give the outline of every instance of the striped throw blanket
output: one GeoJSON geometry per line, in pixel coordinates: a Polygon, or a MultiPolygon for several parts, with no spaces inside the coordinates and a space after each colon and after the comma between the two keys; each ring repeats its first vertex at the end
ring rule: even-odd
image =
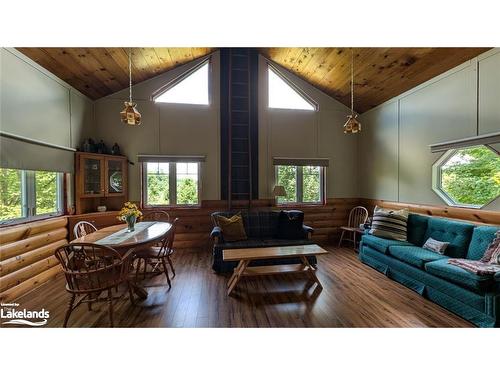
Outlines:
{"type": "Polygon", "coordinates": [[[486,263],[486,262],[470,260],[466,259],[457,259],[453,258],[448,260],[448,263],[454,265],[471,272],[478,275],[491,275],[500,272],[500,265],[496,264],[486,263]]]}
{"type": "Polygon", "coordinates": [[[402,241],[407,241],[407,231],[408,209],[394,210],[389,210],[376,206],[374,210],[373,218],[370,232],[369,233],[375,236],[402,241]]]}

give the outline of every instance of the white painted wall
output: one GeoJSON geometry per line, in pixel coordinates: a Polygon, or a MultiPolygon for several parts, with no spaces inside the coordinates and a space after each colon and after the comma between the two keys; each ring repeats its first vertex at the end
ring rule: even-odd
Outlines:
{"type": "Polygon", "coordinates": [[[274,65],[284,76],[292,82],[319,105],[319,111],[310,111],[268,108],[268,89],[267,60],[259,55],[259,198],[272,198],[271,192],[275,184],[275,171],[272,161],[273,157],[322,158],[330,158],[330,165],[327,170],[326,196],[330,198],[357,197],[357,142],[356,135],[344,135],[343,126],[350,111],[347,107],[281,67],[274,65]]]}
{"type": "Polygon", "coordinates": [[[142,124],[138,126],[130,126],[123,124],[120,120],[120,112],[123,108],[123,102],[128,99],[128,89],[123,90],[109,96],[100,99],[95,102],[95,113],[96,125],[95,136],[97,140],[103,139],[109,146],[116,142],[120,145],[122,153],[128,157],[135,165],[129,167],[129,200],[140,201],[141,178],[139,165],[137,159],[137,154],[196,155],[206,155],[206,162],[202,165],[201,192],[202,200],[215,200],[220,199],[220,93],[220,65],[219,52],[215,52],[211,56],[209,79],[211,104],[207,106],[183,104],[161,103],[154,103],[151,99],[152,93],[197,64],[201,59],[191,62],[133,86],[133,100],[137,103],[137,107],[142,116],[142,124]]]}
{"type": "Polygon", "coordinates": [[[68,147],[78,147],[83,139],[93,133],[93,102],[75,89],[24,55],[12,48],[0,48],[0,129],[7,132],[45,142],[68,147]]]}
{"type": "MultiPolygon", "coordinates": [[[[432,190],[432,164],[443,154],[430,152],[429,144],[472,136],[500,130],[500,108],[498,99],[500,95],[500,49],[493,49],[417,87],[363,114],[360,118],[364,129],[359,138],[359,172],[358,177],[361,197],[420,204],[445,204],[432,190]]],[[[483,209],[500,210],[500,198],[483,209]]]]}

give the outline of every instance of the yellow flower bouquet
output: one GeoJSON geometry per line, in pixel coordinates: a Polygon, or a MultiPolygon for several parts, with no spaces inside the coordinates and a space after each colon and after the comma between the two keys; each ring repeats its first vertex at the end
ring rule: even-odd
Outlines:
{"type": "Polygon", "coordinates": [[[128,227],[128,232],[130,232],[134,231],[135,224],[137,219],[141,217],[142,217],[142,213],[138,208],[136,204],[130,202],[126,202],[120,211],[117,217],[120,221],[123,221],[127,223],[128,227]]]}

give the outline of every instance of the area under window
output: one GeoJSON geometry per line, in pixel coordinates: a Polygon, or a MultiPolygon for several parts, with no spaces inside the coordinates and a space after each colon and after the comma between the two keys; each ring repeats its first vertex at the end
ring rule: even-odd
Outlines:
{"type": "Polygon", "coordinates": [[[500,195],[500,156],[493,150],[486,146],[477,146],[475,147],[451,150],[445,153],[433,166],[433,190],[449,205],[479,208],[487,204],[492,201],[500,195]]]}
{"type": "Polygon", "coordinates": [[[316,107],[292,86],[268,66],[268,101],[269,108],[293,109],[315,111],[316,107]]]}
{"type": "Polygon", "coordinates": [[[316,166],[300,166],[282,165],[276,167],[276,184],[284,187],[286,194],[284,197],[278,197],[278,204],[316,204],[323,203],[324,191],[324,167],[316,166]]]}
{"type": "Polygon", "coordinates": [[[59,215],[63,213],[63,173],[46,171],[35,171],[23,170],[0,168],[0,223],[4,224],[6,223],[39,218],[47,216],[59,215]]]}
{"type": "Polygon", "coordinates": [[[191,162],[143,162],[143,198],[145,206],[164,206],[177,205],[182,206],[199,205],[200,201],[199,195],[200,189],[200,164],[191,162]]]}
{"type": "Polygon", "coordinates": [[[190,72],[180,80],[162,90],[153,96],[153,101],[161,103],[173,103],[188,104],[209,105],[209,61],[206,61],[204,64],[190,72]]]}

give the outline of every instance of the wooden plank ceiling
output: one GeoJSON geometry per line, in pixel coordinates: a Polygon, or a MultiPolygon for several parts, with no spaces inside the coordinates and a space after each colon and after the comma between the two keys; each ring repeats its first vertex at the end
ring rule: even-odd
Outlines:
{"type": "MultiPolygon", "coordinates": [[[[75,88],[92,99],[97,99],[121,90],[129,86],[128,63],[128,48],[15,48],[75,88]]],[[[131,48],[133,83],[141,82],[183,64],[208,54],[215,48],[131,48]]]]}
{"type": "MultiPolygon", "coordinates": [[[[382,103],[488,50],[490,48],[354,48],[355,84],[355,110],[361,113],[382,103]]],[[[128,66],[127,49],[121,48],[16,48],[29,57],[92,99],[97,99],[128,87],[128,66]]],[[[350,70],[351,48],[301,48],[259,48],[260,53],[309,82],[324,92],[350,107],[350,70]]],[[[168,70],[214,51],[217,48],[132,48],[133,79],[134,83],[143,81],[168,70]]]]}
{"type": "MultiPolygon", "coordinates": [[[[490,48],[354,48],[354,54],[355,110],[360,113],[364,112],[474,57],[488,50],[490,48]]],[[[350,107],[350,80],[351,48],[260,48],[263,55],[309,82],[335,99],[350,107]]]]}

